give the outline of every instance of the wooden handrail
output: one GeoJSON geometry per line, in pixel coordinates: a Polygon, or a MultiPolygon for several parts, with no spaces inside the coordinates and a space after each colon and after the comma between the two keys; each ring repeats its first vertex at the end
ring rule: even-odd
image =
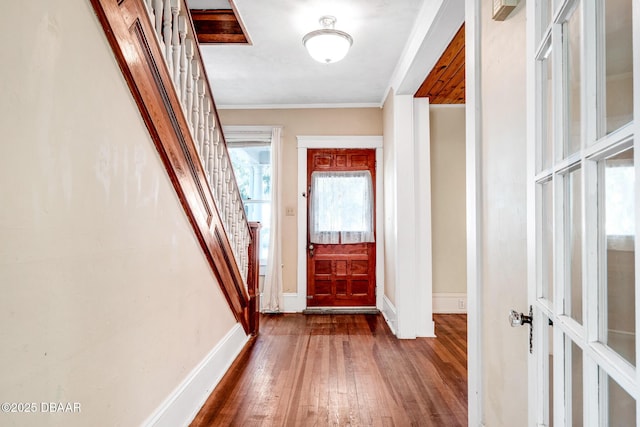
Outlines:
{"type": "Polygon", "coordinates": [[[251,231],[247,223],[212,95],[203,65],[193,62],[186,68],[185,57],[190,56],[190,61],[201,61],[198,45],[184,0],[90,0],[146,125],[199,242],[235,317],[242,325],[246,333],[257,333],[256,312],[255,307],[251,311],[248,287],[249,272],[258,267],[250,265],[251,231]],[[161,18],[153,12],[162,11],[161,18]]]}

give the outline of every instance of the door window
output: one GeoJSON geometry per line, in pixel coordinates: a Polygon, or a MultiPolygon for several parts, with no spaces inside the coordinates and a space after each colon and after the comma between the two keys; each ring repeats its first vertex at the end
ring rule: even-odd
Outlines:
{"type": "Polygon", "coordinates": [[[598,164],[602,185],[598,187],[601,204],[599,211],[599,222],[604,225],[600,234],[601,249],[599,251],[599,262],[602,273],[600,281],[602,307],[600,311],[601,334],[600,340],[629,362],[635,365],[635,220],[633,203],[635,189],[634,180],[635,171],[633,156],[634,150],[630,148],[600,160],[598,164]]]}
{"type": "Polygon", "coordinates": [[[331,244],[346,244],[374,242],[373,215],[373,189],[371,173],[366,171],[325,172],[319,171],[313,172],[311,176],[310,205],[310,243],[331,244]]]}

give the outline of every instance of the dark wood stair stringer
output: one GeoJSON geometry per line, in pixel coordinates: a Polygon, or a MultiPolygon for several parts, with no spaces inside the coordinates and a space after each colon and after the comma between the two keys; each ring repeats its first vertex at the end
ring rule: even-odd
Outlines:
{"type": "MultiPolygon", "coordinates": [[[[185,117],[153,28],[149,20],[143,0],[90,0],[144,121],[207,260],[235,317],[248,335],[258,333],[257,308],[257,273],[247,280],[249,289],[245,289],[241,272],[235,260],[232,248],[222,222],[221,216],[210,189],[185,117]],[[255,297],[250,305],[250,293],[255,297]]],[[[257,252],[254,246],[257,242],[252,240],[248,253],[257,252]]],[[[218,115],[214,105],[215,119],[219,125],[218,115]]],[[[258,267],[249,265],[249,270],[257,271],[258,267]]],[[[255,256],[249,260],[256,262],[255,256]]]]}

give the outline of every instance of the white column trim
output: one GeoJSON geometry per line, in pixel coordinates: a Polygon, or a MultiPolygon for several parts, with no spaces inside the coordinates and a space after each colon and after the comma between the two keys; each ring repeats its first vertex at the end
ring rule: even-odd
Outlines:
{"type": "Polygon", "coordinates": [[[306,258],[307,214],[306,188],[307,184],[307,149],[312,148],[344,148],[359,149],[364,148],[376,150],[376,282],[376,306],[379,310],[383,310],[384,280],[384,236],[383,227],[384,221],[383,214],[383,137],[378,135],[370,136],[309,136],[301,135],[297,137],[298,157],[298,192],[297,196],[298,202],[298,241],[297,292],[295,296],[291,292],[284,295],[284,312],[301,312],[307,308],[307,262],[306,258]]]}
{"type": "Polygon", "coordinates": [[[404,339],[413,339],[419,336],[435,336],[432,317],[432,301],[430,281],[431,273],[428,265],[430,261],[430,215],[424,211],[429,205],[430,191],[426,190],[420,179],[424,179],[422,171],[430,175],[429,148],[428,104],[421,101],[414,102],[413,95],[396,95],[394,99],[394,155],[396,176],[395,183],[395,210],[397,217],[394,243],[396,255],[395,282],[396,286],[395,304],[397,313],[397,337],[404,339]],[[420,143],[427,146],[419,147],[420,143]]]}
{"type": "Polygon", "coordinates": [[[435,325],[433,320],[432,245],[431,180],[430,139],[430,104],[428,98],[414,98],[413,102],[414,126],[415,200],[416,218],[415,228],[416,250],[416,270],[417,296],[416,336],[423,337],[435,337],[435,325]]]}
{"type": "Polygon", "coordinates": [[[465,73],[466,89],[466,185],[467,233],[467,298],[468,398],[468,426],[482,426],[484,416],[483,411],[483,385],[482,369],[483,363],[482,340],[482,218],[482,180],[481,157],[482,140],[481,113],[481,0],[465,0],[465,63],[467,64],[465,73]]]}

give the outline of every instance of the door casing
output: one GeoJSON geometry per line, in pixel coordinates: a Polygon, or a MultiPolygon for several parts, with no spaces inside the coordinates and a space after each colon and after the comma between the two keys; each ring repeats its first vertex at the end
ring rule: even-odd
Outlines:
{"type": "Polygon", "coordinates": [[[297,244],[298,254],[297,293],[284,293],[285,312],[300,312],[307,308],[307,261],[306,257],[307,231],[307,201],[306,197],[307,177],[307,150],[311,148],[323,149],[340,148],[353,149],[362,148],[375,149],[377,170],[376,177],[376,225],[376,308],[382,310],[384,290],[383,284],[384,268],[383,195],[382,168],[383,162],[383,136],[298,136],[298,204],[297,208],[298,220],[298,240],[297,244]]]}

